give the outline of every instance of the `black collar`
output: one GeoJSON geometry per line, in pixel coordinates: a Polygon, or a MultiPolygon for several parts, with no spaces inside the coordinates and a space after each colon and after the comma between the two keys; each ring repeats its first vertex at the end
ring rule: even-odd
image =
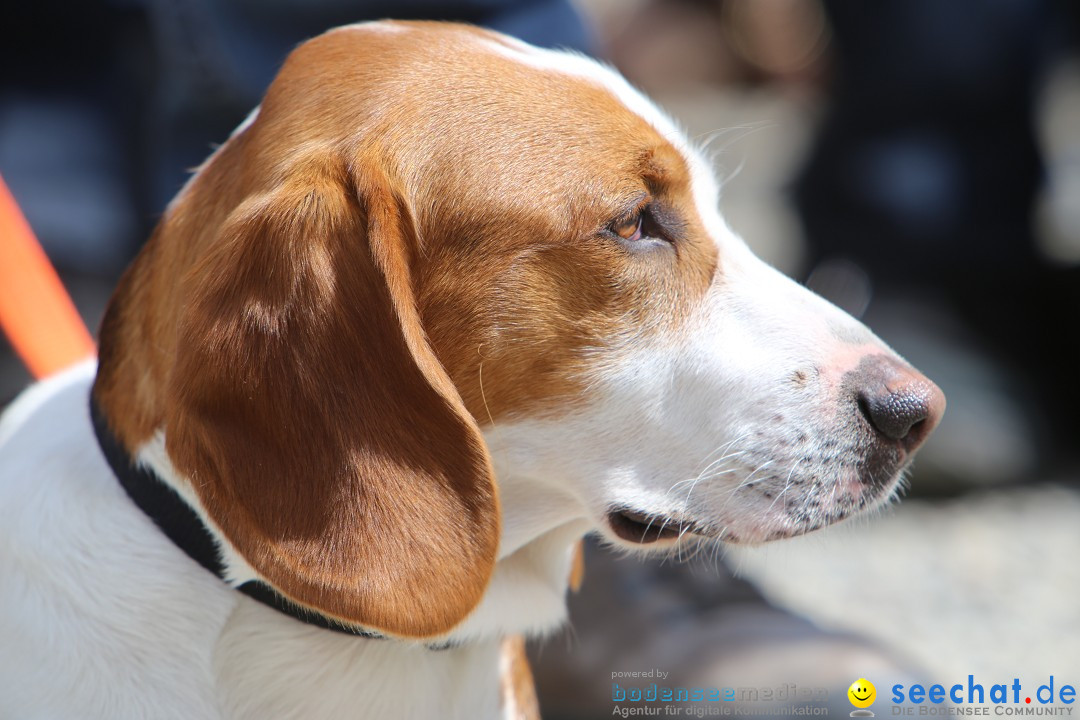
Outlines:
{"type": "MultiPolygon", "coordinates": [[[[178,494],[148,467],[137,465],[109,428],[102,411],[91,393],[90,410],[93,427],[102,453],[122,486],[132,500],[161,530],[178,547],[205,568],[226,582],[225,569],[214,537],[195,512],[178,494]]],[[[302,622],[329,630],[366,638],[385,638],[381,633],[349,626],[290,601],[265,582],[253,579],[235,588],[258,601],[302,622]]],[[[433,649],[441,649],[449,645],[428,645],[433,649]]]]}

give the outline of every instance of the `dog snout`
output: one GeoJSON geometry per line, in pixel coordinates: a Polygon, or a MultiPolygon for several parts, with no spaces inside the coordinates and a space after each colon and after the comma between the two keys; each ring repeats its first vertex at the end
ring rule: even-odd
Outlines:
{"type": "Polygon", "coordinates": [[[944,394],[936,385],[923,375],[898,359],[885,355],[873,355],[865,358],[850,375],[848,385],[855,392],[857,407],[873,429],[885,439],[899,443],[906,450],[911,452],[918,448],[932,432],[942,417],[946,403],[944,394]]]}

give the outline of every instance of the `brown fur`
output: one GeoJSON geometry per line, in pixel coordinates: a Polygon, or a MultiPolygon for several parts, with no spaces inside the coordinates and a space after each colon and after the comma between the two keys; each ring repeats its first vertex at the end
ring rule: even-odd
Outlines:
{"type": "Polygon", "coordinates": [[[432,637],[448,631],[478,603],[492,570],[499,535],[498,506],[489,460],[476,423],[560,411],[580,400],[590,375],[628,339],[680,323],[717,272],[716,251],[695,214],[686,162],[654,129],[598,85],[520,64],[492,53],[490,33],[435,23],[410,23],[403,34],[349,29],[324,35],[294,51],[273,84],[253,125],[222,147],[173,206],[122,281],[104,318],[96,396],[121,440],[132,452],[163,428],[170,457],[222,532],[254,567],[289,598],[341,619],[401,636],[432,637]],[[646,196],[678,224],[678,238],[640,250],[620,245],[604,228],[646,196]]]}
{"type": "Polygon", "coordinates": [[[540,720],[541,715],[531,667],[527,656],[525,639],[520,635],[514,635],[504,638],[500,649],[501,689],[502,707],[512,709],[512,720],[540,720]]]}
{"type": "Polygon", "coordinates": [[[575,546],[572,561],[568,585],[571,591],[576,592],[580,590],[581,586],[584,581],[585,571],[584,541],[579,541],[575,546]]]}

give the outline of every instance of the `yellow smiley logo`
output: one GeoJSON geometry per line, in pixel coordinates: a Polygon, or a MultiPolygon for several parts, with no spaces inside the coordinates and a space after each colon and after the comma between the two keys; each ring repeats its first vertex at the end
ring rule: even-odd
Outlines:
{"type": "Polygon", "coordinates": [[[851,685],[848,690],[848,697],[853,706],[860,708],[866,708],[873,704],[876,697],[876,689],[874,685],[864,678],[860,678],[851,685]]]}

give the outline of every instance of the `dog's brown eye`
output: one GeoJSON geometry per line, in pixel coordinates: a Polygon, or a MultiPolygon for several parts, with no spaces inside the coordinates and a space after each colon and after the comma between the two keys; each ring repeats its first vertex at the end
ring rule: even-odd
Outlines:
{"type": "Polygon", "coordinates": [[[641,239],[642,235],[642,218],[641,214],[637,214],[626,219],[618,221],[612,224],[611,231],[626,241],[636,241],[641,239]]]}

